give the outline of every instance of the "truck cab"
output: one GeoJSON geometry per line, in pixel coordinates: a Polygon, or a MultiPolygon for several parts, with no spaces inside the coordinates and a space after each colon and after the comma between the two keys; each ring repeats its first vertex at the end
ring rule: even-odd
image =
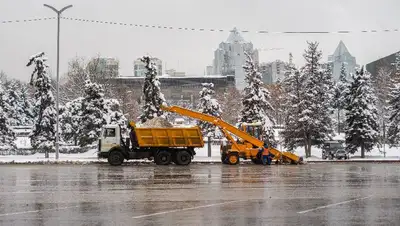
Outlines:
{"type": "Polygon", "coordinates": [[[106,157],[107,159],[109,151],[116,148],[125,148],[123,149],[129,148],[123,140],[123,137],[121,133],[121,129],[119,125],[113,125],[115,124],[111,125],[107,125],[103,126],[100,137],[99,136],[98,151],[98,155],[101,159],[101,157],[106,157]]]}

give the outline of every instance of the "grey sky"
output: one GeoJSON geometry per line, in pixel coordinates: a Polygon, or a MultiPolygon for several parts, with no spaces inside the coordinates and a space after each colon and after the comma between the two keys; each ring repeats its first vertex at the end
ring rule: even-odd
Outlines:
{"type": "MultiPolygon", "coordinates": [[[[323,0],[281,0],[277,1],[263,0],[149,0],[142,1],[102,0],[0,0],[0,21],[9,20],[37,18],[55,16],[55,13],[43,7],[44,2],[59,8],[72,3],[73,8],[67,10],[63,15],[69,17],[143,24],[148,24],[184,27],[230,29],[236,26],[239,30],[302,31],[326,30],[333,31],[340,30],[391,29],[400,28],[399,0],[337,0],[333,1],[323,0]]],[[[225,41],[229,34],[223,33],[179,31],[145,28],[137,28],[61,20],[61,43],[60,70],[61,74],[67,71],[68,61],[76,56],[89,57],[99,54],[119,58],[122,75],[132,75],[132,61],[146,53],[162,59],[167,68],[174,68],[192,75],[202,75],[206,65],[212,64],[213,52],[221,41],[225,41]]],[[[344,41],[349,50],[357,59],[357,63],[364,64],[391,53],[400,50],[400,32],[395,33],[353,34],[291,35],[271,35],[250,33],[242,34],[245,40],[252,41],[256,48],[284,48],[284,50],[260,52],[260,60],[265,62],[279,59],[286,60],[291,51],[297,64],[303,63],[302,54],[308,40],[320,41],[320,47],[324,53],[324,60],[333,52],[340,40],[344,41]]],[[[0,24],[0,69],[12,77],[28,80],[32,70],[25,67],[29,56],[40,51],[46,51],[52,71],[56,71],[56,20],[28,23],[0,24]]]]}

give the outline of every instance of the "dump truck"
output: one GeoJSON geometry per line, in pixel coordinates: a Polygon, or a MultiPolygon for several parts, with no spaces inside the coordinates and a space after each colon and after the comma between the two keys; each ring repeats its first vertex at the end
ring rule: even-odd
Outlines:
{"type": "Polygon", "coordinates": [[[183,128],[136,128],[135,123],[130,121],[130,137],[124,139],[119,125],[107,125],[103,126],[98,146],[98,157],[108,159],[109,164],[115,166],[121,165],[125,160],[136,159],[146,159],[153,160],[158,165],[167,165],[173,162],[177,165],[189,165],[196,153],[195,148],[204,147],[203,137],[199,127],[183,128]]]}
{"type": "Polygon", "coordinates": [[[267,147],[268,149],[270,157],[277,163],[282,163],[299,164],[303,163],[303,158],[296,155],[290,152],[282,152],[271,146],[266,147],[266,142],[260,140],[261,133],[261,124],[241,124],[238,128],[224,121],[220,118],[176,106],[160,106],[165,111],[172,112],[199,120],[208,122],[218,127],[224,134],[228,141],[226,144],[221,144],[220,150],[222,163],[225,163],[235,165],[239,163],[240,159],[251,159],[252,163],[261,164],[261,158],[260,151],[267,147]],[[234,140],[233,135],[238,138],[234,140]]]}

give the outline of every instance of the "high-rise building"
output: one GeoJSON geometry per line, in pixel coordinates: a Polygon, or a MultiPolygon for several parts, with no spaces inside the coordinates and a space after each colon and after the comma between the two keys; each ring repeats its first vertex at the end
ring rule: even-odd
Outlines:
{"type": "Polygon", "coordinates": [[[328,56],[328,62],[331,64],[333,76],[333,80],[337,81],[339,78],[342,64],[344,64],[348,77],[351,74],[355,73],[355,69],[359,66],[356,63],[356,58],[350,54],[347,48],[344,43],[340,41],[338,46],[333,54],[328,56]]]}
{"type": "Polygon", "coordinates": [[[284,62],[280,60],[276,60],[276,61],[265,63],[260,63],[259,70],[262,75],[262,80],[264,84],[273,84],[277,82],[279,79],[279,81],[283,81],[284,76],[285,72],[285,62],[284,62]]]}
{"type": "Polygon", "coordinates": [[[253,49],[253,44],[244,40],[235,27],[231,32],[226,42],[220,42],[218,49],[214,53],[213,67],[212,67],[214,75],[234,75],[235,79],[236,87],[239,89],[243,89],[245,86],[245,72],[243,66],[246,61],[245,51],[252,57],[254,62],[258,65],[259,59],[258,50],[253,49]]]}
{"type": "MultiPolygon", "coordinates": [[[[137,77],[144,77],[146,72],[145,64],[141,61],[141,58],[138,58],[133,62],[134,66],[134,76],[137,77]]],[[[162,62],[160,59],[156,58],[151,58],[151,59],[155,64],[157,69],[157,73],[158,75],[162,75],[163,71],[162,70],[162,62]]]]}
{"type": "Polygon", "coordinates": [[[98,58],[93,58],[88,64],[89,70],[93,71],[96,74],[103,77],[103,78],[107,78],[118,77],[119,75],[119,62],[116,58],[110,57],[96,57],[98,58]]]}

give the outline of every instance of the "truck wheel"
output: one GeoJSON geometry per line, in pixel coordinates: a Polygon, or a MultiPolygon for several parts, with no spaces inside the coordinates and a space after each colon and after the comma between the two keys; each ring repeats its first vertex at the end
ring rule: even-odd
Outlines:
{"type": "Polygon", "coordinates": [[[108,159],[108,163],[113,166],[118,166],[122,164],[124,160],[124,158],[123,154],[119,151],[111,151],[109,154],[108,159]]]}
{"type": "Polygon", "coordinates": [[[192,156],[186,151],[179,151],[178,153],[177,151],[176,158],[176,164],[179,165],[187,165],[191,163],[192,156]]]}
{"type": "Polygon", "coordinates": [[[239,163],[239,157],[237,153],[229,153],[228,156],[228,163],[231,165],[235,165],[239,163]]]}
{"type": "Polygon", "coordinates": [[[154,160],[157,165],[166,165],[170,164],[172,158],[170,153],[166,151],[161,151],[156,154],[158,155],[156,155],[154,160]]]}

